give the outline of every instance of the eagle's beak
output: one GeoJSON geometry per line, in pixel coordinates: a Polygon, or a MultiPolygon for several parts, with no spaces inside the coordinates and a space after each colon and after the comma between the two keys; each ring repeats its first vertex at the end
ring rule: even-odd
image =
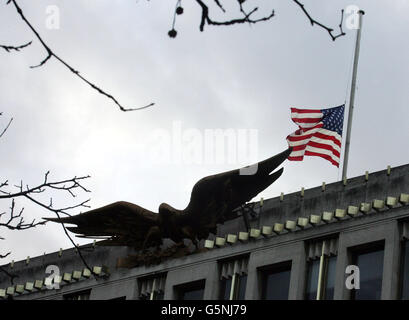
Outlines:
{"type": "MultiPolygon", "coordinates": [[[[245,167],[240,170],[240,175],[268,175],[282,163],[286,160],[292,151],[291,147],[286,150],[276,155],[265,160],[250,166],[245,167]]],[[[279,170],[270,176],[276,175],[277,176],[275,180],[282,174],[283,170],[284,169],[279,170]]]]}

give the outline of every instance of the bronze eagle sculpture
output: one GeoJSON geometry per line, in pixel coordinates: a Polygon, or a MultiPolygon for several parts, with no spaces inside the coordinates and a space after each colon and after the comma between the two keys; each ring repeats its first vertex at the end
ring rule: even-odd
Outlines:
{"type": "Polygon", "coordinates": [[[159,212],[155,213],[132,203],[121,201],[74,216],[61,218],[44,218],[45,220],[67,224],[75,224],[77,227],[66,227],[72,232],[77,233],[77,237],[105,239],[98,245],[119,246],[128,246],[133,247],[137,250],[143,250],[154,246],[159,247],[164,239],[168,238],[177,243],[183,243],[183,239],[189,239],[197,246],[197,241],[208,237],[210,233],[216,234],[217,225],[238,217],[237,208],[243,205],[269,186],[282,175],[283,168],[272,173],[291,153],[291,147],[289,149],[254,165],[205,177],[198,181],[193,187],[189,204],[184,210],[178,210],[163,202],[159,207],[159,212]]]}

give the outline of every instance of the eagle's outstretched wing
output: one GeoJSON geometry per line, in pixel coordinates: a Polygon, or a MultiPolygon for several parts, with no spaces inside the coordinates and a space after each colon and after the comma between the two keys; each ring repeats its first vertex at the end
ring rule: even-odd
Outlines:
{"type": "Polygon", "coordinates": [[[60,219],[56,218],[44,218],[45,220],[67,224],[74,224],[78,226],[74,227],[67,227],[67,229],[74,233],[79,234],[78,237],[89,238],[98,238],[107,239],[98,243],[100,245],[112,245],[131,246],[137,248],[141,248],[145,245],[147,247],[155,243],[144,243],[145,240],[160,241],[157,237],[148,237],[149,230],[158,230],[159,221],[158,214],[148,210],[129,202],[120,201],[71,217],[65,217],[60,219]]]}
{"type": "Polygon", "coordinates": [[[198,181],[193,188],[190,201],[185,210],[181,211],[164,204],[159,208],[161,215],[150,211],[129,202],[118,202],[74,216],[61,218],[44,218],[47,220],[66,224],[73,224],[77,226],[66,228],[84,238],[101,238],[106,240],[98,243],[102,245],[112,245],[131,246],[139,249],[161,244],[164,237],[177,241],[180,237],[204,239],[208,236],[209,232],[216,233],[216,224],[235,218],[238,214],[232,211],[249,201],[280,177],[284,169],[269,174],[286,159],[291,152],[291,148],[284,152],[251,166],[206,177],[198,181]]]}
{"type": "Polygon", "coordinates": [[[233,219],[238,216],[232,211],[249,201],[279,178],[283,172],[283,168],[271,174],[269,174],[285,160],[291,152],[291,147],[289,149],[277,155],[251,166],[222,173],[206,177],[198,181],[194,186],[191,195],[190,202],[183,214],[190,217],[191,222],[198,227],[199,238],[206,238],[209,231],[214,233],[217,223],[223,223],[227,220],[233,219]]]}

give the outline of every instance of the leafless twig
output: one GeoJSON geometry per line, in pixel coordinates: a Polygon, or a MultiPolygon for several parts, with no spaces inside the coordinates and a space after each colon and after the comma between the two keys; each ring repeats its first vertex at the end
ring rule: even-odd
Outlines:
{"type": "Polygon", "coordinates": [[[5,128],[0,134],[0,139],[2,137],[9,127],[11,123],[13,120],[13,118],[11,118],[9,122],[5,128]]]}
{"type": "MultiPolygon", "coordinates": [[[[242,0],[236,0],[239,6],[240,11],[244,16],[240,18],[234,18],[229,20],[221,21],[217,21],[213,20],[210,16],[210,11],[209,7],[205,2],[205,0],[195,0],[197,4],[201,7],[202,12],[199,27],[200,31],[204,31],[205,25],[223,26],[227,26],[237,24],[244,24],[242,23],[254,24],[260,22],[269,20],[276,15],[274,10],[272,10],[271,13],[257,19],[253,18],[253,14],[258,11],[258,7],[255,7],[250,10],[244,10],[244,3],[250,1],[242,0]]],[[[346,35],[342,28],[344,10],[341,11],[341,21],[339,25],[340,33],[334,36],[334,30],[313,18],[306,9],[303,3],[297,0],[291,0],[295,3],[300,7],[303,12],[307,17],[312,25],[317,25],[327,31],[333,41],[340,37],[346,35]]],[[[174,17],[172,28],[169,32],[169,36],[173,38],[176,37],[177,32],[174,29],[176,15],[177,11],[176,10],[174,17]]],[[[222,0],[213,0],[216,5],[225,13],[227,13],[222,4],[222,0]]],[[[177,0],[177,8],[180,4],[180,0],[177,0]]]]}
{"type": "Polygon", "coordinates": [[[20,49],[22,49],[30,45],[31,45],[32,41],[31,41],[27,43],[19,46],[14,46],[0,45],[0,48],[2,48],[6,51],[8,52],[13,51],[20,51],[20,49]]]}
{"type": "MultiPolygon", "coordinates": [[[[88,203],[89,199],[73,205],[60,208],[54,208],[51,197],[49,204],[46,204],[33,197],[37,194],[43,193],[47,190],[65,191],[75,198],[76,194],[73,192],[78,189],[87,192],[91,192],[81,184],[83,180],[89,178],[89,176],[76,177],[58,181],[49,181],[48,177],[50,172],[49,171],[45,173],[43,182],[33,187],[26,186],[24,189],[22,180],[19,185],[13,186],[19,189],[17,192],[13,192],[8,189],[9,185],[8,180],[0,182],[0,200],[11,199],[11,203],[10,212],[8,220],[4,222],[0,221],[0,226],[14,231],[17,230],[24,230],[34,228],[40,225],[44,225],[47,221],[36,222],[34,218],[30,223],[25,223],[23,214],[24,208],[23,208],[16,214],[16,204],[15,199],[22,197],[24,197],[39,206],[53,212],[59,219],[61,218],[60,214],[70,215],[67,211],[78,208],[83,207],[89,208],[88,203]]],[[[91,270],[92,274],[96,275],[89,267],[81,252],[81,249],[74,242],[63,224],[61,224],[66,235],[75,248],[76,248],[81,260],[87,268],[91,270]]],[[[0,267],[0,271],[6,274],[10,279],[12,283],[17,276],[0,267]]],[[[11,253],[9,252],[6,254],[0,254],[0,259],[6,258],[11,253]]],[[[8,128],[13,118],[12,118],[9,123],[0,136],[1,137],[8,128]]],[[[0,220],[2,219],[6,212],[2,212],[0,215],[0,220]]],[[[4,238],[0,236],[0,240],[4,240],[4,238]]],[[[0,111],[0,117],[2,114],[0,111]]]]}
{"type": "MultiPolygon", "coordinates": [[[[9,219],[5,222],[0,222],[0,227],[5,227],[9,229],[10,230],[24,230],[36,227],[36,226],[45,224],[45,221],[37,222],[35,222],[35,218],[32,222],[28,223],[25,223],[23,214],[24,208],[21,209],[17,215],[15,212],[15,201],[16,200],[12,199],[12,203],[10,209],[10,214],[9,219]]],[[[0,220],[4,214],[5,216],[5,212],[4,212],[0,214],[0,220]]]]}
{"type": "MultiPolygon", "coordinates": [[[[10,218],[8,222],[4,223],[0,223],[0,226],[7,227],[13,230],[20,230],[34,227],[37,225],[44,224],[44,222],[25,224],[22,218],[23,209],[17,214],[15,214],[15,198],[24,197],[39,206],[59,214],[71,215],[67,212],[70,210],[82,207],[90,208],[87,204],[90,200],[90,199],[81,202],[73,205],[59,208],[53,208],[52,201],[52,197],[49,204],[46,204],[34,198],[35,193],[36,194],[42,193],[47,190],[52,190],[65,191],[73,197],[76,197],[75,190],[80,189],[86,192],[91,192],[81,184],[81,181],[90,177],[90,176],[75,177],[70,179],[49,182],[48,179],[49,172],[47,172],[44,177],[44,182],[33,187],[23,187],[23,183],[21,180],[20,185],[14,185],[19,190],[16,192],[12,192],[4,187],[9,187],[8,179],[0,184],[0,200],[5,199],[12,199],[12,203],[10,209],[10,218]],[[11,222],[20,217],[21,221],[16,225],[12,225],[11,222]]],[[[0,218],[6,213],[4,212],[0,214],[0,218]]]]}
{"type": "Polygon", "coordinates": [[[11,252],[8,252],[8,253],[4,255],[0,255],[0,259],[6,258],[7,256],[11,254],[11,252]]]}
{"type": "MultiPolygon", "coordinates": [[[[25,223],[23,216],[23,212],[24,208],[17,213],[15,207],[15,198],[24,197],[39,206],[54,213],[60,220],[61,214],[70,215],[67,211],[78,208],[83,207],[89,208],[88,203],[89,199],[70,206],[59,208],[54,208],[51,199],[49,205],[35,198],[35,194],[43,193],[47,190],[67,191],[72,197],[76,197],[75,190],[78,189],[86,192],[90,192],[87,188],[82,185],[82,180],[89,178],[89,176],[76,177],[59,181],[48,181],[49,173],[48,171],[44,176],[44,181],[40,184],[34,187],[24,186],[22,180],[19,185],[14,185],[19,190],[16,192],[4,189],[10,185],[7,180],[1,183],[0,184],[0,200],[5,199],[11,199],[10,216],[6,222],[0,223],[0,227],[4,227],[13,230],[23,230],[33,228],[39,225],[44,225],[46,221],[37,222],[33,221],[29,223],[25,223]]],[[[85,260],[78,245],[72,239],[64,225],[62,224],[64,232],[77,251],[82,261],[86,267],[92,271],[85,260]]],[[[6,214],[6,212],[0,213],[0,218],[6,214]]],[[[9,253],[3,256],[8,256],[9,253]]],[[[0,270],[0,271],[7,272],[4,270],[0,270]]]]}
{"type": "MultiPolygon", "coordinates": [[[[90,178],[90,176],[86,176],[76,177],[59,181],[55,181],[49,182],[48,179],[49,171],[45,174],[43,183],[37,185],[33,187],[28,187],[24,188],[22,182],[20,182],[20,185],[14,185],[19,191],[14,193],[9,191],[1,190],[2,195],[0,195],[0,199],[13,198],[24,196],[35,193],[42,193],[46,189],[60,190],[68,192],[72,197],[76,196],[72,191],[76,189],[80,189],[86,192],[91,192],[81,184],[82,180],[90,178]]],[[[8,185],[8,181],[1,183],[0,187],[8,185]]],[[[74,207],[69,207],[65,209],[71,208],[71,209],[82,205],[78,205],[74,207]]],[[[60,208],[62,209],[58,209],[61,213],[64,209],[60,208]]]]}
{"type": "Polygon", "coordinates": [[[328,27],[314,19],[311,16],[305,8],[305,5],[300,2],[301,1],[295,0],[291,0],[295,3],[300,7],[309,20],[312,26],[315,24],[320,27],[326,30],[334,42],[337,38],[345,35],[345,33],[342,28],[344,10],[341,10],[341,21],[339,25],[340,30],[339,34],[334,36],[333,33],[333,29],[328,27]]]}
{"type": "Polygon", "coordinates": [[[154,105],[154,103],[149,104],[141,107],[126,108],[121,104],[120,104],[116,98],[91,82],[81,75],[80,76],[80,72],[75,69],[52,51],[50,47],[46,44],[37,31],[27,19],[23,13],[22,9],[18,5],[16,0],[8,0],[7,3],[8,5],[11,1],[14,5],[18,14],[19,14],[22,19],[32,31],[40,42],[46,51],[47,55],[39,64],[35,66],[31,66],[31,68],[42,67],[49,59],[53,57],[61,63],[70,71],[94,89],[99,93],[105,96],[114,102],[118,106],[120,110],[125,112],[129,111],[133,111],[140,110],[150,107],[154,105]]]}
{"type": "MultiPolygon", "coordinates": [[[[271,19],[275,15],[274,10],[268,15],[258,19],[253,20],[250,16],[254,13],[259,9],[256,7],[248,13],[245,13],[244,10],[241,10],[244,14],[244,18],[238,18],[229,20],[221,21],[216,21],[212,20],[209,16],[209,9],[207,5],[201,0],[195,0],[200,6],[202,10],[202,13],[200,25],[200,31],[203,31],[206,23],[209,25],[214,25],[218,26],[227,25],[240,24],[245,23],[254,24],[262,21],[266,21],[271,19]]],[[[242,0],[237,0],[239,4],[241,9],[242,9],[242,0]]],[[[217,4],[222,8],[221,5],[217,4]]]]}
{"type": "Polygon", "coordinates": [[[219,8],[224,12],[226,12],[226,11],[219,1],[220,0],[214,0],[214,1],[219,8]]]}

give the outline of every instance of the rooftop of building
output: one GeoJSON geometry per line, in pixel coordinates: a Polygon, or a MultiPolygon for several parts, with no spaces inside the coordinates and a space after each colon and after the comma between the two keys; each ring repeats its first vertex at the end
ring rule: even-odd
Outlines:
{"type": "MultiPolygon", "coordinates": [[[[218,227],[217,234],[202,242],[207,251],[179,258],[171,258],[158,266],[140,266],[132,273],[147,274],[158,272],[176,267],[181,264],[194,264],[207,259],[227,258],[231,255],[246,253],[263,246],[276,244],[281,241],[292,241],[297,234],[307,238],[314,234],[333,234],[354,223],[362,225],[376,222],[383,217],[387,218],[388,212],[394,212],[399,215],[408,215],[407,208],[409,201],[409,164],[391,168],[333,183],[291,193],[250,203],[242,211],[247,211],[248,221],[248,229],[242,217],[229,221],[218,227]]],[[[84,266],[76,249],[71,248],[16,262],[13,261],[3,266],[4,270],[18,276],[15,281],[22,284],[29,282],[34,284],[38,281],[43,281],[45,276],[44,271],[48,265],[57,265],[62,269],[62,273],[72,278],[77,270],[75,276],[85,280],[84,266]]],[[[128,269],[117,268],[118,259],[134,254],[134,249],[126,247],[99,247],[95,242],[80,247],[81,252],[91,269],[105,275],[115,272],[115,278],[131,277],[128,269]]],[[[8,276],[2,272],[0,276],[0,290],[8,280],[8,276]]],[[[46,284],[38,282],[37,285],[42,287],[46,284]]]]}

